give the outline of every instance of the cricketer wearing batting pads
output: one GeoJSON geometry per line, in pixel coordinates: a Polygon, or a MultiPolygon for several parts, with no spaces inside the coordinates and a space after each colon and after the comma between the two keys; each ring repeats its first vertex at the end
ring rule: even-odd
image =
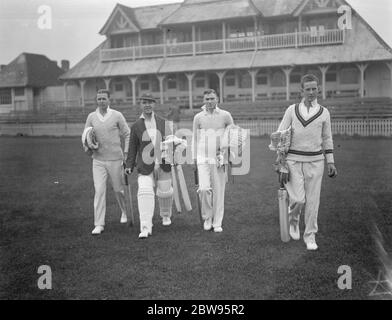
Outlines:
{"type": "Polygon", "coordinates": [[[85,125],[85,129],[82,136],[82,140],[93,160],[93,176],[95,192],[94,203],[94,223],[95,227],[91,234],[96,235],[104,231],[106,207],[106,200],[107,178],[109,177],[115,193],[116,198],[121,210],[121,223],[127,223],[124,186],[123,181],[123,163],[127,156],[130,134],[130,130],[122,113],[110,108],[110,93],[106,90],[99,90],[97,94],[96,99],[98,106],[95,112],[90,113],[87,118],[85,125]],[[124,145],[124,151],[122,148],[122,142],[124,145]]]}
{"type": "Polygon", "coordinates": [[[317,220],[320,200],[321,185],[324,169],[324,163],[326,159],[329,177],[336,177],[337,171],[334,164],[333,143],[330,114],[326,108],[318,104],[317,97],[320,91],[318,78],[310,73],[301,78],[301,90],[302,100],[299,104],[291,105],[286,111],[279,127],[278,131],[283,131],[291,127],[291,143],[286,158],[287,167],[280,170],[279,179],[284,185],[289,195],[290,236],[295,240],[300,240],[299,225],[300,215],[304,210],[305,220],[305,229],[303,238],[308,250],[318,250],[315,236],[318,230],[317,220]]]}
{"type": "Polygon", "coordinates": [[[201,112],[195,115],[193,123],[193,156],[194,162],[197,167],[199,178],[199,183],[198,196],[200,197],[202,217],[204,221],[204,230],[208,231],[212,229],[216,232],[223,232],[222,225],[224,214],[224,198],[226,181],[227,167],[220,159],[222,138],[226,128],[234,123],[230,113],[218,107],[218,98],[216,93],[213,89],[209,89],[204,92],[204,105],[201,112]]]}
{"type": "Polygon", "coordinates": [[[165,163],[161,156],[161,144],[167,136],[172,134],[171,124],[158,116],[154,113],[155,99],[151,94],[145,94],[139,99],[142,112],[140,118],[132,125],[128,157],[126,163],[126,173],[130,174],[136,165],[138,176],[138,192],[137,196],[140,221],[140,231],[139,238],[146,238],[152,234],[153,223],[152,223],[155,205],[155,198],[154,187],[156,187],[156,193],[158,197],[161,218],[163,226],[169,226],[171,223],[173,196],[173,191],[171,177],[171,165],[165,163]]]}

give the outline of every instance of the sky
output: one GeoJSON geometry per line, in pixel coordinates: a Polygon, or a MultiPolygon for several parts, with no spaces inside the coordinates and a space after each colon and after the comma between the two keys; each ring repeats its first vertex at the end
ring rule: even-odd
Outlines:
{"type": "MultiPolygon", "coordinates": [[[[183,0],[54,0],[0,0],[0,64],[7,64],[23,52],[37,53],[46,55],[49,59],[59,61],[65,59],[70,61],[72,67],[102,42],[106,38],[98,33],[108,18],[117,2],[132,7],[179,2],[183,0]],[[42,29],[42,17],[48,8],[51,10],[51,24],[49,29],[42,29]]],[[[350,4],[392,48],[392,0],[347,0],[350,4]]]]}

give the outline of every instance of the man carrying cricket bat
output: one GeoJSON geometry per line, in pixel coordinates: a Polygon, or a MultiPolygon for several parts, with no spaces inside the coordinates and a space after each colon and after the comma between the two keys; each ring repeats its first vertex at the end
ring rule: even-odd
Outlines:
{"type": "Polygon", "coordinates": [[[209,89],[204,92],[204,105],[201,112],[195,115],[193,123],[193,155],[194,163],[198,171],[199,185],[198,194],[201,204],[201,212],[204,223],[204,230],[208,231],[213,229],[215,233],[223,232],[222,225],[224,214],[224,201],[226,178],[228,167],[221,158],[221,145],[226,128],[234,123],[230,113],[218,107],[218,97],[216,93],[213,89],[209,89]]]}
{"type": "Polygon", "coordinates": [[[329,177],[333,178],[337,176],[337,172],[334,162],[330,114],[326,108],[318,104],[317,97],[320,90],[319,79],[310,73],[301,78],[301,88],[302,102],[288,107],[277,132],[282,132],[291,127],[291,141],[286,159],[287,166],[280,168],[279,181],[283,183],[289,195],[289,214],[290,226],[289,233],[293,240],[300,240],[299,224],[300,214],[304,211],[306,225],[303,238],[308,250],[318,250],[315,236],[318,230],[317,220],[319,207],[321,186],[324,169],[324,163],[326,159],[329,177]]]}
{"type": "Polygon", "coordinates": [[[171,177],[171,165],[166,163],[161,156],[161,144],[165,139],[165,137],[172,134],[171,124],[158,116],[154,112],[156,100],[151,94],[145,94],[139,99],[142,112],[140,118],[132,125],[129,146],[129,152],[126,164],[126,173],[130,174],[136,165],[138,176],[138,205],[140,220],[140,231],[139,238],[143,239],[152,234],[152,223],[155,205],[155,198],[154,187],[156,187],[160,210],[160,214],[164,226],[169,226],[171,223],[173,196],[173,191],[171,177]]]}

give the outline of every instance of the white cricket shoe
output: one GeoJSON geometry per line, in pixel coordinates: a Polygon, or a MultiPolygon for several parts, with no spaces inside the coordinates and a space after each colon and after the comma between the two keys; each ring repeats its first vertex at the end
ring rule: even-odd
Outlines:
{"type": "Polygon", "coordinates": [[[120,221],[121,224],[123,224],[127,223],[127,215],[124,213],[122,213],[120,221]]]}
{"type": "Polygon", "coordinates": [[[214,227],[214,231],[215,233],[219,233],[223,232],[223,231],[222,227],[214,227]]]}
{"type": "Polygon", "coordinates": [[[313,251],[318,249],[318,247],[315,241],[316,240],[311,240],[306,243],[307,249],[308,250],[313,251]]]}
{"type": "Polygon", "coordinates": [[[139,239],[144,239],[148,237],[150,235],[152,235],[152,231],[150,228],[150,231],[147,227],[143,227],[142,230],[139,235],[139,239]]]}
{"type": "Polygon", "coordinates": [[[162,222],[163,226],[170,226],[172,222],[170,218],[168,217],[163,217],[163,218],[162,222]]]}
{"type": "Polygon", "coordinates": [[[204,222],[204,230],[206,231],[210,231],[212,228],[212,222],[210,218],[207,218],[204,222]]]}
{"type": "Polygon", "coordinates": [[[299,223],[297,222],[293,223],[290,223],[289,233],[292,239],[295,240],[300,240],[300,236],[299,223]]]}
{"type": "Polygon", "coordinates": [[[104,230],[104,227],[102,226],[96,226],[92,232],[92,235],[97,235],[101,234],[104,230]]]}

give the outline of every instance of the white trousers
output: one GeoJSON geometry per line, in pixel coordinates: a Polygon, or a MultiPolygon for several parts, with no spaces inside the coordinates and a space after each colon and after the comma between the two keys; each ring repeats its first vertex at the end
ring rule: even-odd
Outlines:
{"type": "Polygon", "coordinates": [[[121,214],[126,214],[125,196],[123,178],[123,160],[109,161],[101,161],[94,159],[92,169],[93,167],[93,176],[95,192],[94,203],[94,226],[105,226],[106,201],[107,179],[109,176],[116,198],[121,210],[121,214]]]}
{"type": "MultiPolygon", "coordinates": [[[[140,230],[142,231],[146,228],[151,231],[153,224],[152,222],[154,213],[155,205],[155,196],[154,187],[158,185],[157,182],[160,181],[169,180],[171,183],[171,172],[165,172],[160,168],[154,170],[156,171],[148,175],[138,175],[138,207],[140,222],[140,230]]],[[[170,218],[172,214],[171,207],[169,211],[165,210],[166,211],[160,210],[160,216],[170,218]]]]}
{"type": "Polygon", "coordinates": [[[198,192],[201,202],[201,209],[203,220],[212,219],[212,224],[214,228],[218,227],[222,227],[222,223],[224,215],[224,201],[226,181],[226,175],[224,167],[218,168],[216,164],[202,163],[198,164],[199,182],[199,188],[198,192]]]}
{"type": "Polygon", "coordinates": [[[287,162],[290,174],[290,181],[285,186],[289,196],[289,203],[290,207],[289,211],[291,220],[292,219],[299,221],[301,212],[304,208],[305,222],[305,230],[303,238],[305,242],[315,240],[315,235],[318,230],[318,226],[317,222],[322,180],[324,169],[324,160],[309,162],[298,162],[288,160],[287,162]]]}

